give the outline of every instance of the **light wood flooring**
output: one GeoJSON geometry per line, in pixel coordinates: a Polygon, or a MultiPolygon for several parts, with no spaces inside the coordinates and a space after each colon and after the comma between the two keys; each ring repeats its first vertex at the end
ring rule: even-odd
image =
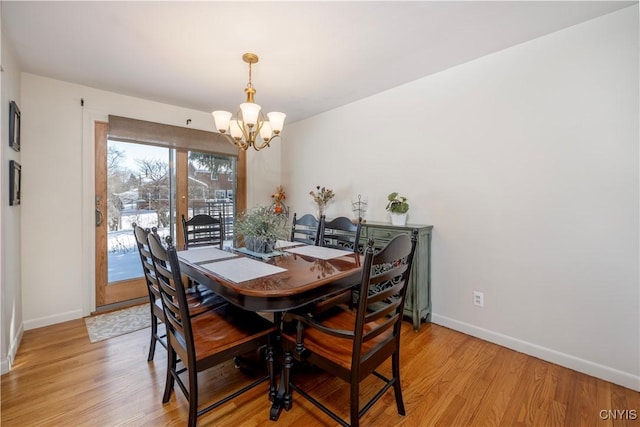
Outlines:
{"type": "MultiPolygon", "coordinates": [[[[406,321],[402,337],[402,385],[407,415],[397,415],[392,389],[361,419],[364,426],[640,426],[640,420],[631,420],[633,412],[627,412],[626,419],[600,419],[601,410],[632,410],[640,417],[640,393],[432,324],[426,324],[416,333],[406,321]]],[[[146,363],[149,328],[91,345],[82,319],[25,332],[13,369],[1,379],[0,425],[6,426],[181,426],[186,424],[187,402],[179,391],[166,406],[161,403],[165,377],[166,351],[158,346],[154,362],[146,363]]],[[[270,406],[265,387],[259,387],[200,418],[198,426],[333,426],[334,422],[301,397],[294,394],[294,405],[290,411],[282,413],[277,423],[268,420],[270,406]]],[[[294,373],[297,382],[346,417],[349,391],[347,385],[318,371],[306,369],[294,373]]],[[[228,390],[248,377],[229,362],[201,376],[201,397],[205,399],[228,390]]],[[[378,380],[369,377],[364,383],[363,398],[371,396],[378,380]]],[[[389,372],[389,365],[384,365],[383,372],[389,372]]]]}

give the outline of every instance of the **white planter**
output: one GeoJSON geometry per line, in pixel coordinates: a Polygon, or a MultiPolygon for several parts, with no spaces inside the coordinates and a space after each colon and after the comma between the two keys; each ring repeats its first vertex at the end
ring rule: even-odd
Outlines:
{"type": "Polygon", "coordinates": [[[400,214],[396,213],[390,213],[392,226],[393,225],[400,226],[404,226],[406,223],[407,213],[400,214]]]}

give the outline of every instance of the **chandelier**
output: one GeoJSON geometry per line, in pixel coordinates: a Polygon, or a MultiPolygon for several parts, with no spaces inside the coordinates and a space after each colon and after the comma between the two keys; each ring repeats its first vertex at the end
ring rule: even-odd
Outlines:
{"type": "Polygon", "coordinates": [[[267,114],[268,121],[266,120],[260,106],[254,102],[254,96],[256,92],[251,83],[251,68],[252,64],[257,63],[259,58],[256,54],[250,53],[245,53],[242,57],[244,61],[249,64],[249,81],[244,91],[247,96],[246,102],[241,104],[235,118],[232,118],[232,113],[225,111],[213,111],[212,113],[218,132],[228,137],[231,143],[244,150],[252,147],[256,150],[260,150],[268,146],[276,138],[280,136],[286,114],[279,112],[271,112],[267,114]],[[263,141],[258,143],[258,135],[263,141]]]}

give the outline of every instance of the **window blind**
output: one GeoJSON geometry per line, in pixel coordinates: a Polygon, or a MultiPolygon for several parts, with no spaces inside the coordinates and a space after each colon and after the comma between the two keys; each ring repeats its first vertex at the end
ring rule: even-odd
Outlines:
{"type": "Polygon", "coordinates": [[[230,143],[226,137],[218,133],[164,124],[117,116],[109,115],[109,125],[108,138],[117,141],[138,143],[185,150],[227,155],[227,156],[239,157],[239,149],[230,143]]]}

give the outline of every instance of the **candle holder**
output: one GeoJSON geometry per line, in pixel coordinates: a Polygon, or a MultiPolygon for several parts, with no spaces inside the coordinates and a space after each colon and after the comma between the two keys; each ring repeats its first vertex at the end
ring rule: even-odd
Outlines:
{"type": "Polygon", "coordinates": [[[351,205],[352,203],[352,211],[355,216],[356,223],[358,218],[362,218],[362,222],[365,222],[365,218],[367,210],[368,205],[367,198],[363,199],[359,193],[356,200],[352,200],[351,205]]]}

